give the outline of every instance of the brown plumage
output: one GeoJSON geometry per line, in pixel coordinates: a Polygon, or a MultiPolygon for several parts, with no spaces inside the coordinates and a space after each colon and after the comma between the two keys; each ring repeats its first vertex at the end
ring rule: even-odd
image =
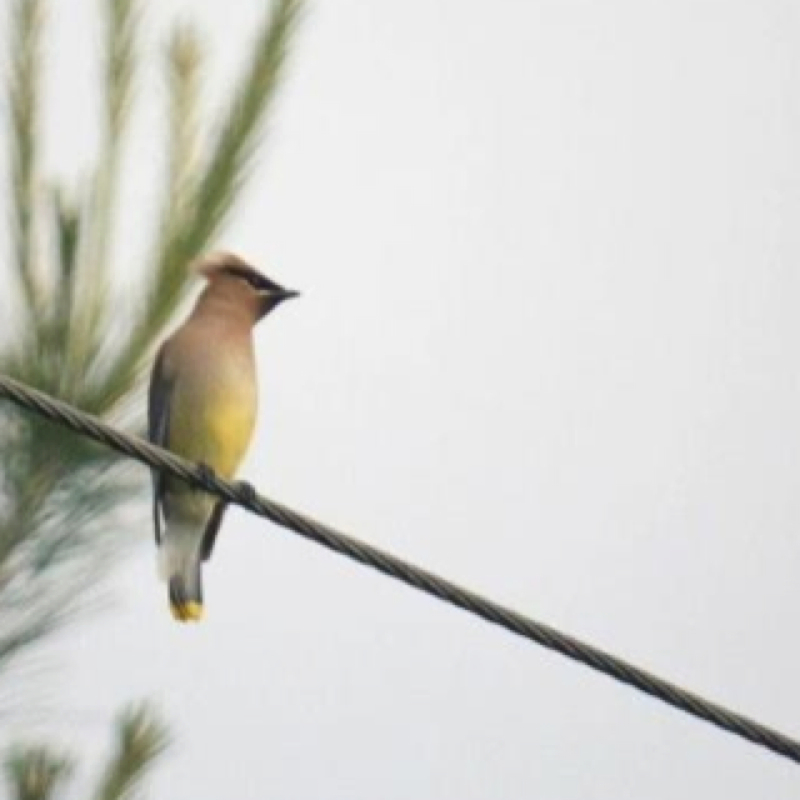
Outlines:
{"type": "MultiPolygon", "coordinates": [[[[163,345],[158,354],[151,379],[149,401],[149,439],[190,460],[204,464],[224,478],[232,479],[247,449],[255,423],[258,395],[252,336],[253,326],[284,300],[297,295],[277,284],[231,253],[222,253],[209,256],[197,265],[197,271],[209,281],[187,321],[163,345]]],[[[154,473],[154,521],[162,574],[168,582],[170,603],[174,616],[182,621],[199,619],[202,615],[201,561],[210,556],[225,508],[204,492],[192,489],[180,481],[154,473]]]]}

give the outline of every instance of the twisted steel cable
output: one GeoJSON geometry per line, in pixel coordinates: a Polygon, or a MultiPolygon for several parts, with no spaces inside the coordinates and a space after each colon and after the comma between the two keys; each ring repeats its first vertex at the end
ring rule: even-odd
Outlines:
{"type": "Polygon", "coordinates": [[[116,430],[92,416],[5,376],[0,376],[0,394],[17,405],[84,435],[148,466],[168,473],[337,552],[552,650],[556,651],[679,709],[800,764],[800,742],[656,676],[600,649],[527,617],[395,556],[351,537],[296,511],[260,495],[246,482],[228,482],[217,477],[206,467],[189,462],[143,440],[116,430]]]}

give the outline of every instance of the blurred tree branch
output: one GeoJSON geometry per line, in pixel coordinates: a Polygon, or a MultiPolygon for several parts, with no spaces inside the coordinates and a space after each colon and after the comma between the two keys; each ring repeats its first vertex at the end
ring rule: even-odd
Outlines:
{"type": "MultiPolygon", "coordinates": [[[[114,730],[114,747],[102,771],[92,796],[96,800],[125,800],[135,796],[144,779],[168,746],[169,736],[167,729],[154,712],[145,705],[127,708],[117,718],[114,730]]],[[[10,797],[14,800],[51,800],[58,795],[72,774],[74,767],[72,758],[54,749],[39,745],[17,745],[6,755],[4,765],[10,797]]]]}
{"type": "Polygon", "coordinates": [[[169,738],[167,729],[146,706],[130,707],[122,713],[117,720],[116,733],[116,746],[105,768],[94,796],[96,800],[121,800],[133,796],[152,765],[168,746],[169,738]]]}
{"type": "MultiPolygon", "coordinates": [[[[301,0],[277,0],[263,20],[227,107],[210,119],[200,113],[203,49],[198,33],[186,25],[177,27],[168,43],[165,76],[170,91],[169,130],[163,146],[167,171],[159,222],[152,234],[152,255],[137,277],[130,325],[122,326],[109,304],[113,270],[115,208],[126,134],[133,113],[139,51],[141,0],[99,0],[105,12],[102,142],[90,180],[76,196],[45,180],[38,163],[42,40],[46,0],[13,0],[10,49],[12,66],[8,81],[12,261],[5,266],[7,284],[17,287],[13,305],[20,317],[0,344],[0,370],[118,423],[133,421],[129,410],[141,404],[143,371],[152,350],[185,294],[189,277],[187,265],[213,243],[228,219],[245,182],[280,78],[301,0]]],[[[0,665],[62,625],[86,599],[85,587],[95,585],[124,536],[120,536],[119,508],[139,482],[115,455],[6,407],[0,410],[0,446],[13,456],[0,464],[0,665]]],[[[135,211],[125,209],[126,221],[136,220],[135,211]]]]}
{"type": "Polygon", "coordinates": [[[17,746],[6,756],[5,763],[6,776],[12,800],[47,800],[54,797],[72,771],[73,765],[70,759],[42,746],[17,746]]]}
{"type": "MultiPolygon", "coordinates": [[[[104,19],[100,144],[87,181],[70,192],[41,173],[41,85],[48,0],[11,0],[7,85],[9,171],[8,257],[1,266],[9,310],[0,333],[0,370],[121,425],[141,426],[143,374],[154,347],[185,295],[190,277],[186,266],[212,244],[228,221],[249,175],[281,76],[302,0],[276,0],[266,10],[226,108],[202,114],[204,48],[199,34],[189,25],[176,26],[168,42],[163,74],[169,90],[168,131],[162,143],[167,170],[155,230],[138,233],[152,242],[151,254],[126,292],[125,315],[112,307],[116,219],[125,217],[127,237],[135,236],[136,209],[119,210],[118,185],[126,167],[126,145],[140,76],[142,0],[98,0],[104,19]]],[[[112,453],[4,405],[0,411],[0,447],[5,455],[0,465],[0,678],[8,675],[8,667],[90,607],[93,594],[130,533],[121,522],[121,511],[145,480],[112,453]]],[[[119,751],[101,781],[97,798],[127,797],[166,742],[162,731],[142,709],[118,723],[119,751]]],[[[18,798],[51,797],[69,774],[69,761],[40,748],[14,751],[6,761],[6,772],[18,798]]]]}

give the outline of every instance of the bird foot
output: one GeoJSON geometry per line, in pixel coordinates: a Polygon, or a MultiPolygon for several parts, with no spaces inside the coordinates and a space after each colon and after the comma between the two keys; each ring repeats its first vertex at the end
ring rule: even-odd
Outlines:
{"type": "Polygon", "coordinates": [[[213,468],[204,462],[200,462],[198,465],[198,473],[201,480],[205,485],[201,488],[205,489],[210,488],[211,483],[217,480],[216,474],[213,468]]]}
{"type": "Polygon", "coordinates": [[[255,503],[257,496],[257,492],[251,483],[241,480],[236,482],[236,489],[244,503],[251,505],[255,503]]]}

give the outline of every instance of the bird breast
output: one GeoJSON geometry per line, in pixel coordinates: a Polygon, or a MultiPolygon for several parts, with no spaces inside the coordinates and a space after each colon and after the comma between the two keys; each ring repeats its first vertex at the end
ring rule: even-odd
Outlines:
{"type": "Polygon", "coordinates": [[[255,423],[257,404],[257,388],[252,347],[248,337],[247,346],[227,347],[220,341],[213,342],[212,349],[203,348],[202,358],[177,374],[174,389],[173,407],[176,412],[170,422],[170,442],[176,445],[171,449],[192,460],[202,462],[210,466],[223,478],[232,478],[247,449],[255,423]]]}

